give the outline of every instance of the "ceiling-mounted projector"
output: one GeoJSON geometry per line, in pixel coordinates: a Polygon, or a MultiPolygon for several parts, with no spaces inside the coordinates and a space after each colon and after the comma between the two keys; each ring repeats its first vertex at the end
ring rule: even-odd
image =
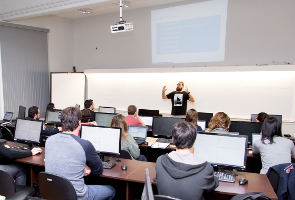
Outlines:
{"type": "Polygon", "coordinates": [[[131,22],[129,23],[125,23],[127,22],[123,20],[122,15],[122,0],[120,0],[120,21],[114,25],[112,25],[110,26],[111,32],[112,33],[122,32],[131,31],[133,30],[133,23],[131,22]]]}

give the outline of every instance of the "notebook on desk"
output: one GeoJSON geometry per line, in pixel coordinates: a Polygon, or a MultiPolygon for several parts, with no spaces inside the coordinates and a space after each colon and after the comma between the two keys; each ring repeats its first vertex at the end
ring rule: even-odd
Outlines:
{"type": "Polygon", "coordinates": [[[144,126],[135,126],[129,125],[128,129],[128,133],[132,136],[137,143],[137,144],[141,144],[145,142],[146,140],[148,127],[144,126]]]}
{"type": "Polygon", "coordinates": [[[11,122],[12,118],[14,113],[12,112],[6,112],[4,117],[2,121],[1,119],[0,122],[1,124],[7,122],[11,122]]]}

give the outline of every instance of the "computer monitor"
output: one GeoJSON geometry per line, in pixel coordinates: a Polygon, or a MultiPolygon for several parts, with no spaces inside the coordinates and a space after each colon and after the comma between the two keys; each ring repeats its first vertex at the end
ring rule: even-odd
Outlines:
{"type": "Polygon", "coordinates": [[[257,133],[252,133],[252,143],[253,145],[256,140],[260,140],[262,136],[261,134],[257,133]]]}
{"type": "Polygon", "coordinates": [[[153,121],[153,117],[149,116],[139,116],[143,123],[147,126],[152,127],[153,121]]]}
{"type": "Polygon", "coordinates": [[[208,125],[210,121],[213,116],[213,113],[198,112],[198,120],[205,120],[206,122],[206,128],[208,128],[208,125]]]}
{"type": "Polygon", "coordinates": [[[128,133],[134,138],[142,138],[146,139],[147,135],[148,127],[144,126],[137,126],[129,125],[128,128],[128,133]]]}
{"type": "Polygon", "coordinates": [[[153,128],[152,134],[153,132],[153,136],[168,137],[168,138],[172,137],[172,133],[171,132],[172,128],[175,123],[185,121],[185,119],[183,118],[165,117],[154,117],[153,120],[153,125],[152,130],[153,128]]]}
{"type": "Polygon", "coordinates": [[[6,112],[4,117],[3,120],[4,121],[10,122],[11,121],[14,114],[13,112],[6,112]]]}
{"type": "Polygon", "coordinates": [[[198,132],[196,140],[194,146],[194,153],[197,157],[210,163],[216,168],[231,169],[244,170],[246,169],[247,149],[247,145],[248,137],[244,135],[220,135],[212,133],[202,132],[198,132]]]}
{"type": "MultiPolygon", "coordinates": [[[[276,118],[279,122],[280,120],[281,125],[282,123],[282,115],[274,115],[270,114],[267,116],[272,117],[276,118]]],[[[256,120],[257,114],[251,114],[251,122],[256,122],[256,120]]]]}
{"type": "Polygon", "coordinates": [[[206,126],[206,121],[204,120],[198,120],[197,123],[197,125],[201,127],[203,132],[204,130],[205,132],[206,126]]]}
{"type": "Polygon", "coordinates": [[[99,106],[99,112],[108,113],[116,113],[116,108],[114,107],[109,107],[99,106]]]}
{"type": "Polygon", "coordinates": [[[143,116],[153,116],[151,117],[155,116],[159,116],[159,110],[155,110],[143,109],[138,109],[138,115],[143,116]]]}
{"type": "Polygon", "coordinates": [[[18,118],[21,119],[25,119],[26,113],[26,107],[19,105],[18,118]]]}
{"type": "Polygon", "coordinates": [[[230,127],[229,130],[231,132],[239,132],[240,135],[247,135],[248,137],[248,144],[252,144],[252,133],[260,133],[261,131],[261,129],[262,123],[257,122],[241,121],[231,121],[230,127]]]}
{"type": "Polygon", "coordinates": [[[14,140],[15,140],[22,143],[26,143],[30,145],[35,144],[39,145],[40,144],[41,132],[43,128],[43,122],[41,121],[25,119],[17,119],[16,124],[14,140]]]}
{"type": "Polygon", "coordinates": [[[61,125],[61,114],[62,110],[54,109],[52,110],[48,110],[46,111],[45,122],[46,123],[48,124],[61,125]]]}
{"type": "Polygon", "coordinates": [[[82,125],[81,131],[80,134],[81,138],[90,141],[93,145],[98,153],[103,156],[112,156],[119,157],[119,156],[121,152],[121,128],[115,127],[108,127],[96,126],[82,125]]]}
{"type": "Polygon", "coordinates": [[[109,113],[95,112],[95,120],[98,126],[106,126],[110,127],[111,122],[113,118],[116,114],[109,113]]]}

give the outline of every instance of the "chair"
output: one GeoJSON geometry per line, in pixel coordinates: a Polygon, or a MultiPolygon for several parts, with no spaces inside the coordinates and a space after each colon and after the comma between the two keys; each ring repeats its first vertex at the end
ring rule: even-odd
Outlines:
{"type": "Polygon", "coordinates": [[[25,186],[21,186],[15,185],[15,182],[12,176],[8,173],[2,170],[0,170],[0,195],[5,196],[6,198],[6,200],[24,200],[29,196],[34,194],[35,190],[33,187],[25,186]]]}
{"type": "Polygon", "coordinates": [[[181,200],[176,198],[172,197],[163,195],[153,195],[152,185],[150,180],[149,169],[147,168],[146,167],[145,172],[146,176],[144,188],[142,193],[141,200],[181,200]]]}
{"type": "Polygon", "coordinates": [[[77,196],[74,188],[71,182],[65,178],[61,176],[54,174],[44,172],[40,172],[38,175],[38,179],[40,192],[42,196],[44,199],[53,200],[77,200],[77,196]]]}
{"type": "Polygon", "coordinates": [[[0,126],[0,130],[2,135],[2,138],[7,140],[10,141],[14,141],[14,137],[13,134],[8,128],[4,126],[0,126]]]}
{"type": "Polygon", "coordinates": [[[270,168],[268,174],[268,178],[275,192],[276,194],[277,192],[277,191],[279,183],[280,176],[279,175],[274,169],[270,168]]]}
{"type": "Polygon", "coordinates": [[[130,153],[129,152],[125,150],[121,150],[120,155],[119,157],[125,159],[132,159],[130,153]]]}

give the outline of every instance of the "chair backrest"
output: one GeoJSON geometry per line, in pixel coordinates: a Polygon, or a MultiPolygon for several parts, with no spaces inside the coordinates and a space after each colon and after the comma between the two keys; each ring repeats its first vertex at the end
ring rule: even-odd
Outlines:
{"type": "Polygon", "coordinates": [[[5,139],[9,141],[14,141],[14,136],[12,132],[6,127],[4,126],[0,126],[0,128],[3,139],[5,139]]]}
{"type": "Polygon", "coordinates": [[[12,176],[6,172],[2,170],[0,170],[0,195],[5,196],[7,198],[11,197],[15,194],[16,190],[15,182],[12,176]]]}
{"type": "Polygon", "coordinates": [[[279,183],[280,176],[279,175],[274,169],[270,168],[269,167],[268,178],[275,192],[277,192],[278,187],[279,183]]]}
{"type": "Polygon", "coordinates": [[[71,200],[77,200],[77,196],[74,188],[70,181],[63,177],[58,175],[44,172],[40,172],[38,175],[38,179],[40,191],[42,196],[44,199],[53,200],[66,200],[64,199],[71,200]]]}
{"type": "Polygon", "coordinates": [[[147,167],[145,170],[145,183],[141,198],[141,200],[154,200],[154,197],[151,183],[150,178],[149,170],[147,167]]]}
{"type": "Polygon", "coordinates": [[[180,200],[180,199],[168,196],[160,195],[154,195],[154,200],[180,200]]]}
{"type": "Polygon", "coordinates": [[[130,153],[129,152],[125,150],[121,150],[119,158],[120,157],[121,158],[128,159],[132,159],[130,153]]]}

